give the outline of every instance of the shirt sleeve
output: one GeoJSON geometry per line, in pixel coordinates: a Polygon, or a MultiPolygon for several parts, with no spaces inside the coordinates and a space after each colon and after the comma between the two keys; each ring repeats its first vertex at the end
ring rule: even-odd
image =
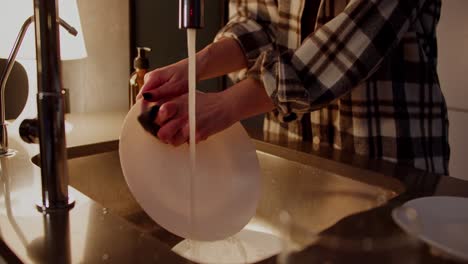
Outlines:
{"type": "Polygon", "coordinates": [[[235,82],[239,81],[247,77],[247,70],[251,68],[255,65],[262,54],[268,54],[274,51],[276,31],[275,24],[271,22],[274,20],[275,14],[272,14],[272,9],[260,4],[254,5],[250,5],[245,1],[230,1],[229,5],[230,15],[230,20],[218,33],[215,38],[215,42],[223,38],[232,38],[236,40],[241,48],[247,60],[248,64],[247,68],[229,75],[231,79],[235,82]]]}
{"type": "Polygon", "coordinates": [[[274,48],[260,50],[257,59],[246,74],[263,82],[266,90],[277,106],[280,120],[285,121],[293,121],[304,113],[316,110],[345,95],[375,71],[388,53],[398,45],[403,36],[417,19],[422,8],[427,0],[351,0],[345,10],[306,38],[298,49],[281,51],[274,48]]]}

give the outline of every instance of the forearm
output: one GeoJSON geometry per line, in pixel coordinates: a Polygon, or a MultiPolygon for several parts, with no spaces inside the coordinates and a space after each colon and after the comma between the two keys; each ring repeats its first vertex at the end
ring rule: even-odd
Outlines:
{"type": "MultiPolygon", "coordinates": [[[[204,80],[221,76],[247,67],[247,62],[242,50],[237,41],[231,38],[225,38],[209,45],[197,53],[197,80],[204,80]]],[[[188,63],[185,59],[183,63],[188,63]]]]}
{"type": "Polygon", "coordinates": [[[231,38],[226,38],[211,44],[206,47],[197,54],[197,61],[198,71],[197,76],[199,80],[204,80],[224,75],[247,67],[247,62],[242,50],[237,41],[231,38]]]}
{"type": "Polygon", "coordinates": [[[234,85],[230,88],[222,92],[224,97],[232,119],[235,122],[257,115],[271,111],[275,108],[273,102],[265,90],[262,83],[260,81],[250,78],[248,78],[234,85]]]}

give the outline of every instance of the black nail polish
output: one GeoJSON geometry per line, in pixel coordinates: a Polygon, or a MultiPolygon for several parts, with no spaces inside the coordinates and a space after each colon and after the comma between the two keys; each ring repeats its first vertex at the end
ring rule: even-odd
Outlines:
{"type": "Polygon", "coordinates": [[[152,94],[150,93],[143,93],[143,98],[146,100],[151,100],[152,98],[152,94]]]}

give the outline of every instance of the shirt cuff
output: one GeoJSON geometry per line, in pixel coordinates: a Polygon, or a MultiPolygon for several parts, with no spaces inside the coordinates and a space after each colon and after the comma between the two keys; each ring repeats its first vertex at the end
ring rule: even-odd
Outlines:
{"type": "Polygon", "coordinates": [[[307,95],[301,94],[297,97],[290,97],[287,92],[291,88],[298,85],[302,86],[302,83],[290,83],[290,80],[297,80],[297,78],[291,78],[296,75],[296,74],[288,63],[287,54],[281,54],[277,51],[268,51],[262,53],[252,67],[245,73],[248,78],[256,79],[262,83],[267,93],[272,100],[276,108],[273,112],[279,122],[287,123],[302,119],[303,114],[309,111],[309,107],[307,95]]]}
{"type": "Polygon", "coordinates": [[[232,38],[236,40],[241,48],[243,52],[246,57],[248,64],[248,68],[251,68],[256,62],[258,58],[262,52],[274,50],[273,41],[270,36],[262,26],[253,20],[246,18],[244,20],[229,23],[223,28],[219,31],[215,38],[214,42],[218,41],[223,38],[232,38]]]}

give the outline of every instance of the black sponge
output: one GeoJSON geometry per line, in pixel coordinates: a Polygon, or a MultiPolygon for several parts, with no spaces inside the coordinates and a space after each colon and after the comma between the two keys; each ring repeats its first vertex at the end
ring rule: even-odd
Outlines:
{"type": "Polygon", "coordinates": [[[138,116],[138,120],[139,122],[146,131],[153,135],[157,137],[157,134],[160,128],[161,127],[154,122],[156,118],[159,111],[160,107],[159,105],[153,105],[149,110],[142,113],[138,116]]]}

